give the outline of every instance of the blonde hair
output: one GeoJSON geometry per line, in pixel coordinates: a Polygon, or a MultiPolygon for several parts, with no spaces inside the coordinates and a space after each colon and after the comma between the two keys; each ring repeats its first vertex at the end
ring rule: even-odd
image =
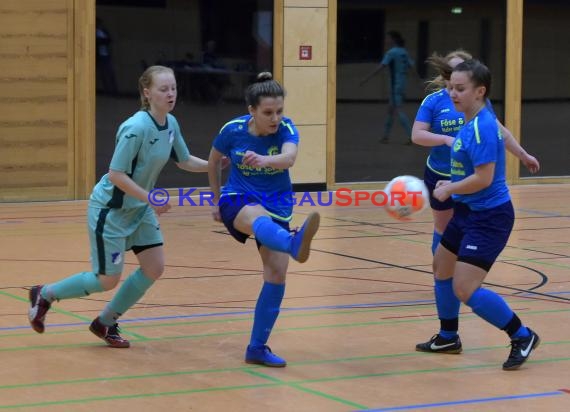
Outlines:
{"type": "Polygon", "coordinates": [[[473,58],[469,52],[461,49],[457,49],[444,56],[434,53],[425,61],[438,73],[433,79],[426,82],[426,91],[430,92],[447,87],[445,81],[450,79],[451,74],[453,70],[449,63],[454,58],[459,58],[465,61],[473,58]]]}
{"type": "Polygon", "coordinates": [[[155,65],[147,68],[142,74],[139,79],[138,84],[139,91],[140,95],[141,105],[141,110],[150,110],[150,104],[148,100],[144,94],[144,89],[147,89],[151,87],[153,82],[154,76],[160,73],[167,72],[175,75],[172,69],[168,67],[159,65],[155,65]]]}

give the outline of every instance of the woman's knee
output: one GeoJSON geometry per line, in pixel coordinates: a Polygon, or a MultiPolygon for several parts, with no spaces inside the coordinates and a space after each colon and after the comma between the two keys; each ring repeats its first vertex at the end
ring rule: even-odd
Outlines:
{"type": "Polygon", "coordinates": [[[150,267],[141,267],[141,269],[144,274],[144,275],[153,280],[157,280],[163,275],[164,271],[164,264],[158,263],[156,264],[155,264],[150,267]]]}
{"type": "Polygon", "coordinates": [[[98,278],[101,285],[104,291],[108,291],[113,289],[116,287],[120,280],[121,276],[120,274],[113,275],[97,274],[98,278]]]}
{"type": "Polygon", "coordinates": [[[473,292],[471,288],[467,285],[462,282],[454,281],[453,285],[453,289],[454,293],[459,300],[464,303],[466,303],[470,298],[473,292]]]}
{"type": "Polygon", "coordinates": [[[268,265],[264,265],[263,272],[263,278],[266,282],[273,283],[280,285],[285,283],[285,280],[287,276],[287,264],[279,264],[279,262],[272,262],[273,264],[268,265]]]}

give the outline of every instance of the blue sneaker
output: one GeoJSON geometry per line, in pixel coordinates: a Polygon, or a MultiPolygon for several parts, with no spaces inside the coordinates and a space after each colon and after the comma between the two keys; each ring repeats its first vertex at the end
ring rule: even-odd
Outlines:
{"type": "Polygon", "coordinates": [[[262,347],[258,348],[253,348],[248,345],[245,356],[245,362],[251,364],[259,364],[264,365],[270,367],[285,367],[287,363],[284,359],[272,353],[271,349],[266,345],[262,347]]]}
{"type": "Polygon", "coordinates": [[[310,244],[319,227],[320,221],[320,215],[316,212],[311,212],[302,226],[293,236],[290,255],[296,260],[301,263],[307,262],[310,252],[310,244]]]}

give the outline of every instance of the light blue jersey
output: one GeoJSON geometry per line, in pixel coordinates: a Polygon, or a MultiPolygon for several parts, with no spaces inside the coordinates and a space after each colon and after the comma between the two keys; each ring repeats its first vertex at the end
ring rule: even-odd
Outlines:
{"type": "MultiPolygon", "coordinates": [[[[120,125],[116,137],[116,145],[109,169],[126,173],[131,179],[141,187],[148,191],[152,190],[161,171],[171,157],[176,162],[183,162],[189,159],[190,154],[175,117],[169,114],[164,126],[159,126],[147,111],[139,111],[120,125]]],[[[105,174],[94,188],[90,198],[90,205],[102,208],[124,208],[147,207],[147,203],[125,194],[109,180],[108,174],[105,174]]]]}
{"type": "MultiPolygon", "coordinates": [[[[464,118],[463,113],[456,111],[447,89],[442,89],[430,94],[424,99],[419,108],[415,120],[417,121],[429,124],[432,133],[454,137],[457,135],[460,129],[464,124],[464,118]]],[[[444,144],[432,147],[426,164],[431,170],[439,175],[446,177],[450,177],[450,147],[444,144]]]]}
{"type": "Polygon", "coordinates": [[[505,176],[505,147],[503,138],[498,127],[496,117],[487,105],[480,110],[475,117],[462,127],[455,139],[451,152],[451,182],[461,181],[474,173],[474,168],[488,163],[495,163],[495,170],[491,185],[480,191],[472,194],[452,195],[454,201],[467,204],[471,210],[477,211],[490,209],[509,201],[510,197],[505,176]]]}
{"type": "Polygon", "coordinates": [[[285,221],[291,220],[293,203],[292,186],[288,169],[275,169],[270,167],[258,168],[243,164],[243,158],[247,150],[253,151],[261,155],[276,155],[281,153],[281,149],[284,143],[291,143],[298,144],[299,140],[298,132],[292,121],[284,116],[276,133],[266,136],[255,136],[250,134],[248,130],[248,123],[251,118],[249,114],[234,119],[223,126],[213,144],[214,148],[228,157],[231,161],[231,168],[229,177],[225,185],[222,189],[222,198],[226,195],[237,194],[250,196],[263,205],[273,218],[285,221]]]}
{"type": "Polygon", "coordinates": [[[388,50],[383,57],[380,64],[390,67],[391,84],[393,89],[398,89],[405,90],[408,71],[414,64],[406,49],[402,47],[393,47],[388,50]]]}

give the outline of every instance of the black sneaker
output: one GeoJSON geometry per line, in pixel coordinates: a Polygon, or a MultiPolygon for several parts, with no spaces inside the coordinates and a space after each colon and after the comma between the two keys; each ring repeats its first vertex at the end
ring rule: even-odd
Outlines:
{"type": "Polygon", "coordinates": [[[511,339],[511,350],[508,359],[503,364],[503,370],[516,370],[527,360],[531,353],[540,343],[540,337],[533,331],[529,328],[527,328],[530,333],[529,337],[518,339],[511,339]]]}
{"type": "Polygon", "coordinates": [[[30,308],[28,314],[29,320],[32,327],[37,333],[43,333],[45,329],[45,318],[46,314],[51,307],[51,303],[47,300],[41,297],[41,293],[42,285],[38,285],[32,287],[29,292],[30,308]]]}
{"type": "Polygon", "coordinates": [[[416,351],[425,352],[435,353],[454,354],[458,354],[462,352],[462,344],[459,336],[451,339],[446,339],[442,337],[438,334],[436,334],[427,342],[416,344],[416,351]]]}
{"type": "Polygon", "coordinates": [[[118,324],[115,323],[113,326],[106,326],[100,322],[99,317],[97,317],[91,324],[89,329],[93,333],[98,337],[105,341],[108,346],[115,348],[130,348],[130,342],[126,339],[122,338],[119,333],[119,329],[118,324]]]}

